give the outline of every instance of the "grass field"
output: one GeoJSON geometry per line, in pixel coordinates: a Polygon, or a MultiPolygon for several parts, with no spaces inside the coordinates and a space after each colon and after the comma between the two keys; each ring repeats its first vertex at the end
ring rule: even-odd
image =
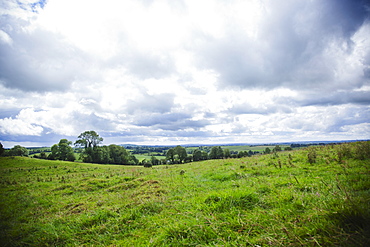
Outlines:
{"type": "Polygon", "coordinates": [[[157,166],[150,168],[126,166],[99,165],[15,157],[0,158],[0,246],[367,246],[370,240],[370,142],[362,142],[330,146],[322,146],[268,155],[258,155],[249,158],[214,160],[179,165],[157,166]]]}
{"type": "MultiPolygon", "coordinates": [[[[135,156],[140,162],[145,159],[150,161],[152,156],[149,155],[135,154],[135,156]]],[[[154,155],[154,157],[155,157],[159,160],[165,159],[167,157],[165,156],[158,156],[154,155]]]]}

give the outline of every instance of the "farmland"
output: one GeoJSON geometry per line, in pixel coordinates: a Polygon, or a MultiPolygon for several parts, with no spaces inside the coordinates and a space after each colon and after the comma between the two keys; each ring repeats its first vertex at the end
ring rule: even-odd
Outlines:
{"type": "Polygon", "coordinates": [[[42,160],[23,157],[0,157],[0,241],[3,246],[366,246],[370,239],[370,141],[337,145],[315,146],[302,149],[235,159],[218,159],[175,165],[163,165],[146,168],[137,166],[105,165],[60,161],[42,160]]]}

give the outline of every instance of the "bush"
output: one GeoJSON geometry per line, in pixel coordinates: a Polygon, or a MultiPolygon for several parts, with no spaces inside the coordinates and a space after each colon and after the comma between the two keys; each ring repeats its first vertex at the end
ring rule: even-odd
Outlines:
{"type": "Polygon", "coordinates": [[[26,148],[19,145],[16,145],[5,153],[6,156],[23,156],[27,157],[29,153],[27,149],[26,148]]]}

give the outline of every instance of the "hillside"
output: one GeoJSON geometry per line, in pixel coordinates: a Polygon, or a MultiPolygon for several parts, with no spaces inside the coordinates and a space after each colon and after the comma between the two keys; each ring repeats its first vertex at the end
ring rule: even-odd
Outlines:
{"type": "Polygon", "coordinates": [[[370,142],[359,142],[338,145],[314,146],[299,150],[235,159],[210,160],[179,165],[146,167],[102,165],[12,157],[0,158],[0,236],[1,246],[303,246],[365,246],[370,240],[370,142]]]}

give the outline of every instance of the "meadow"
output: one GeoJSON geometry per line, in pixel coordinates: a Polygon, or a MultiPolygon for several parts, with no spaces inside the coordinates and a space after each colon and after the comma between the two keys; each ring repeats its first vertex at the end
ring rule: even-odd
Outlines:
{"type": "Polygon", "coordinates": [[[338,145],[313,146],[303,149],[235,159],[221,159],[175,165],[164,165],[147,168],[136,166],[118,166],[44,160],[21,157],[0,157],[0,246],[367,246],[370,240],[370,142],[358,142],[338,145]]]}

